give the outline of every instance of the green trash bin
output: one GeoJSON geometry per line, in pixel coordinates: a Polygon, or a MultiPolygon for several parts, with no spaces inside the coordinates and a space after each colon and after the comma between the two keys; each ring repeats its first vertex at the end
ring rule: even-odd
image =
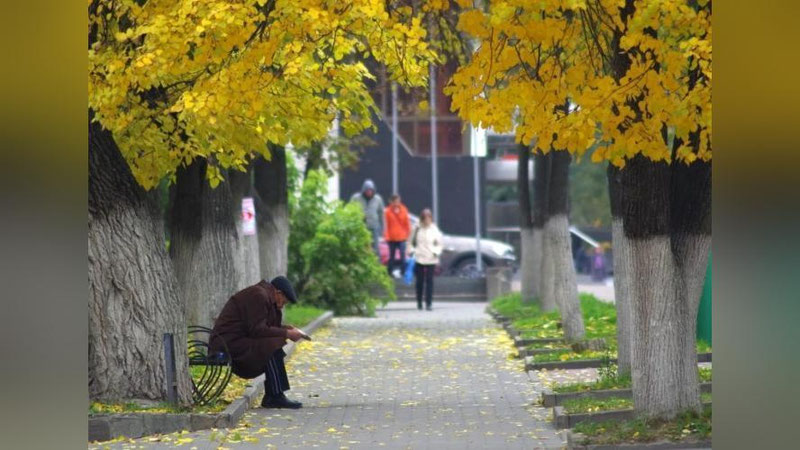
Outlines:
{"type": "Polygon", "coordinates": [[[710,253],[705,279],[703,291],[698,310],[697,327],[696,335],[698,340],[705,340],[710,346],[712,343],[712,256],[710,253]]]}

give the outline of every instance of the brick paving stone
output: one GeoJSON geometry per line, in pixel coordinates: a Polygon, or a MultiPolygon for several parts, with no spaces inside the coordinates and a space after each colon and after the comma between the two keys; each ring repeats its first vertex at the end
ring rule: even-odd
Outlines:
{"type": "Polygon", "coordinates": [[[536,404],[543,381],[523,371],[523,362],[512,357],[514,346],[507,334],[484,313],[485,303],[467,302],[443,302],[434,304],[434,312],[418,311],[414,302],[394,302],[378,312],[375,318],[335,318],[330,325],[314,334],[312,342],[303,341],[287,363],[292,390],[286,395],[304,402],[304,408],[297,410],[254,409],[246,413],[238,428],[230,430],[209,430],[89,446],[95,448],[132,449],[137,448],[180,448],[191,450],[226,448],[415,449],[561,449],[565,444],[563,433],[556,431],[550,423],[551,411],[536,404]]]}

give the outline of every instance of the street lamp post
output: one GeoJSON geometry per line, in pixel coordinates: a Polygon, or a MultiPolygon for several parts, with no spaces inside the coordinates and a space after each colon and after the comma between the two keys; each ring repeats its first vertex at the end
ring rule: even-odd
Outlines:
{"type": "Polygon", "coordinates": [[[398,123],[397,100],[397,85],[393,82],[391,86],[392,123],[392,194],[399,194],[398,183],[398,123]]]}
{"type": "Polygon", "coordinates": [[[437,144],[436,99],[436,69],[432,63],[430,66],[430,105],[431,113],[430,120],[431,142],[431,159],[432,181],[432,200],[433,218],[435,223],[439,224],[438,215],[439,211],[438,206],[438,185],[437,162],[437,144]]]}

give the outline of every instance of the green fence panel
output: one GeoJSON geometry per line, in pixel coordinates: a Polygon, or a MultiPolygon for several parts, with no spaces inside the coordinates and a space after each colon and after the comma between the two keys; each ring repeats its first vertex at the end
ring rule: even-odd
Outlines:
{"type": "Polygon", "coordinates": [[[697,329],[697,340],[703,339],[710,344],[712,343],[712,256],[710,253],[709,257],[703,292],[698,310],[697,329]]]}

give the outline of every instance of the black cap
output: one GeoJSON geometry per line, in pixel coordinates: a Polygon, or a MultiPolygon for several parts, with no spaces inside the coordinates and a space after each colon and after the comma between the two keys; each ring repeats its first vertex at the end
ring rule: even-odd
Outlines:
{"type": "Polygon", "coordinates": [[[284,276],[278,276],[271,280],[272,286],[284,293],[291,303],[296,303],[297,301],[296,295],[292,286],[291,282],[284,276]]]}

